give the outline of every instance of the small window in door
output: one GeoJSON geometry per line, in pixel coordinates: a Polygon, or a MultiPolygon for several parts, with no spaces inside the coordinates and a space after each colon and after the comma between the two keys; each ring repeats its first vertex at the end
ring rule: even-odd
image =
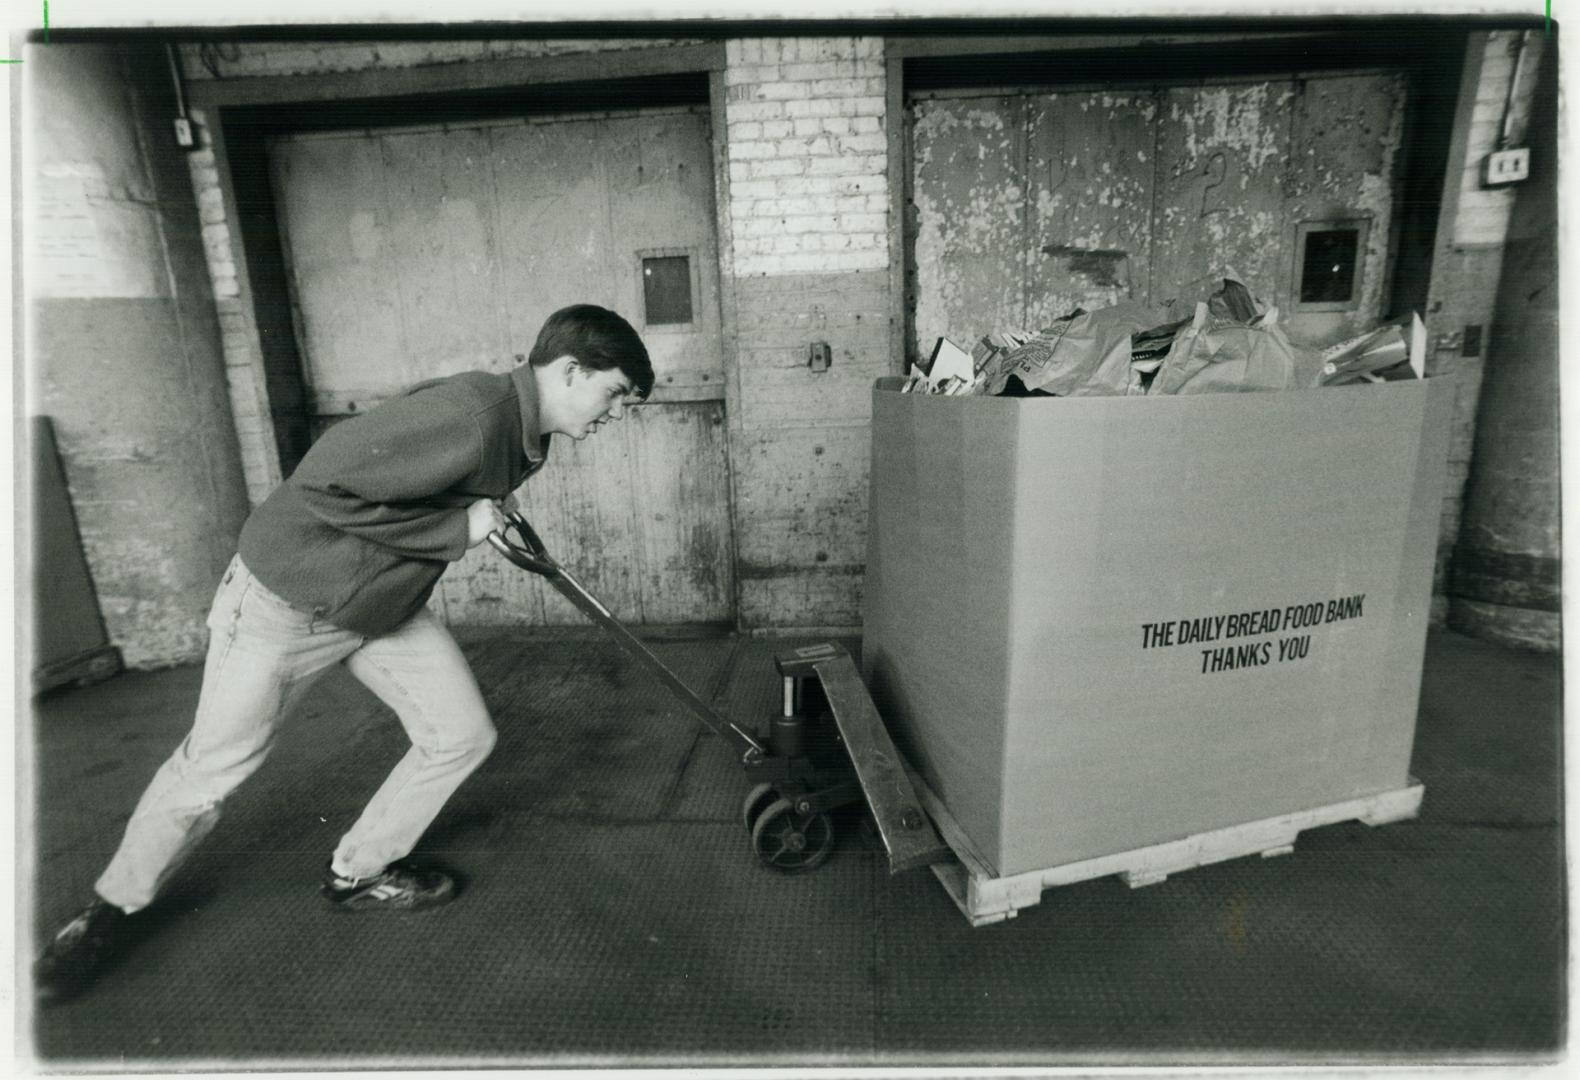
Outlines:
{"type": "Polygon", "coordinates": [[[1300,224],[1297,242],[1297,311],[1333,311],[1353,309],[1359,306],[1369,223],[1366,219],[1307,222],[1300,224]]]}
{"type": "Polygon", "coordinates": [[[645,323],[649,326],[670,326],[693,323],[692,261],[689,253],[644,253],[641,258],[641,269],[645,323]]]}

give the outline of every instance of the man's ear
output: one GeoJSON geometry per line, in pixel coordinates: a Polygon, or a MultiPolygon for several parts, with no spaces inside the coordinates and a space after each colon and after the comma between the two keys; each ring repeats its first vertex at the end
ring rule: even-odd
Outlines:
{"type": "Polygon", "coordinates": [[[567,355],[565,358],[566,362],[565,367],[565,381],[567,386],[571,385],[575,375],[583,370],[582,365],[573,357],[567,355]]]}

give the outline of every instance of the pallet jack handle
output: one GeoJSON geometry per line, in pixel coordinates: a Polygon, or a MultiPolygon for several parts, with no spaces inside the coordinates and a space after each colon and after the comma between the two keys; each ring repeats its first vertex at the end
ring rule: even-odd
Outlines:
{"type": "Polygon", "coordinates": [[[745,762],[750,763],[760,760],[766,755],[766,748],[746,730],[720,716],[671,671],[568,571],[553,559],[526,518],[516,510],[506,514],[506,528],[489,534],[486,539],[495,550],[515,565],[540,576],[585,614],[610,632],[631,655],[646,666],[712,731],[735,742],[745,762]]]}
{"type": "Polygon", "coordinates": [[[517,511],[511,511],[506,514],[507,528],[516,530],[517,540],[512,540],[506,531],[491,532],[485,539],[502,555],[517,566],[544,577],[553,578],[561,570],[548,555],[545,546],[525,517],[517,511]]]}
{"type": "MultiPolygon", "coordinates": [[[[819,679],[889,856],[891,873],[931,864],[948,857],[949,850],[929,823],[904,762],[888,736],[850,655],[840,648],[824,645],[798,651],[794,660],[778,665],[787,682],[808,670],[819,679]]],[[[542,577],[586,615],[609,631],[633,657],[645,665],[711,730],[735,743],[747,767],[763,762],[768,749],[743,728],[723,718],[697,696],[547,552],[540,538],[523,515],[513,510],[506,514],[507,527],[486,537],[493,548],[512,563],[542,577]]],[[[787,687],[786,716],[794,711],[787,687]]]]}

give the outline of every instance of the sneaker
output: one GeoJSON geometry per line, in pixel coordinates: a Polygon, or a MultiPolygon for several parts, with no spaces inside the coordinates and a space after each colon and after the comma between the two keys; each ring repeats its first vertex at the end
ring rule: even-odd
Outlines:
{"type": "Polygon", "coordinates": [[[320,892],[336,911],[386,910],[391,911],[413,911],[438,905],[452,899],[455,891],[454,881],[449,875],[437,870],[416,868],[405,862],[395,862],[374,876],[358,879],[342,878],[327,866],[320,892]]]}
{"type": "Polygon", "coordinates": [[[129,916],[119,908],[100,899],[90,904],[58,931],[35,962],[33,971],[36,996],[40,1004],[54,1004],[76,996],[87,989],[115,956],[125,942],[125,930],[129,916]]]}

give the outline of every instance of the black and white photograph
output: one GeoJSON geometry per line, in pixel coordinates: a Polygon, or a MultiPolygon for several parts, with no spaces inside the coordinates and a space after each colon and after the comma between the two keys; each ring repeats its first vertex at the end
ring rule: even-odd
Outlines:
{"type": "Polygon", "coordinates": [[[11,1071],[31,1075],[432,1072],[870,1076],[1557,1074],[1570,1064],[1570,862],[1565,810],[1560,292],[1569,140],[1559,50],[1563,3],[1135,3],[707,5],[287,2],[247,6],[18,0],[8,18],[13,570],[11,1071]]]}

